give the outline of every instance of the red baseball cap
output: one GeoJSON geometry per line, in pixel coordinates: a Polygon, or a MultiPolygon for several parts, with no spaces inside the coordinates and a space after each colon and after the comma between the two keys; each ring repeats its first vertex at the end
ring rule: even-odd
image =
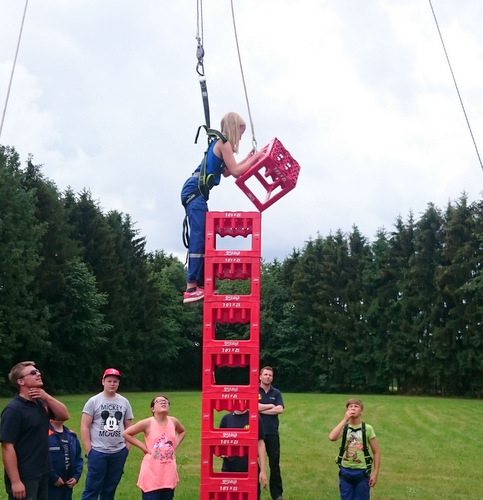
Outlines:
{"type": "Polygon", "coordinates": [[[103,379],[107,376],[116,376],[120,378],[121,377],[121,373],[116,369],[114,368],[109,368],[107,369],[106,369],[103,375],[103,379]]]}

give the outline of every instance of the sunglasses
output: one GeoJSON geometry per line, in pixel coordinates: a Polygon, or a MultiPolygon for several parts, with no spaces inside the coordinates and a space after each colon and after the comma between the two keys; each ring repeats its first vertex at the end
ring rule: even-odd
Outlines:
{"type": "Polygon", "coordinates": [[[28,375],[35,375],[40,373],[40,370],[36,369],[32,369],[31,371],[19,377],[19,379],[21,379],[28,375]]]}

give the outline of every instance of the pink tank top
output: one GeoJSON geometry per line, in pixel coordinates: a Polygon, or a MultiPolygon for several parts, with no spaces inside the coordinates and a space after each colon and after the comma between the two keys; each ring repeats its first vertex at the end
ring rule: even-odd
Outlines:
{"type": "Polygon", "coordinates": [[[168,423],[164,426],[160,425],[152,416],[150,419],[150,425],[149,432],[145,439],[146,447],[152,452],[149,454],[145,454],[142,461],[138,480],[137,484],[143,492],[147,492],[165,488],[174,489],[179,481],[177,470],[174,445],[176,436],[175,427],[171,417],[168,416],[168,423]]]}

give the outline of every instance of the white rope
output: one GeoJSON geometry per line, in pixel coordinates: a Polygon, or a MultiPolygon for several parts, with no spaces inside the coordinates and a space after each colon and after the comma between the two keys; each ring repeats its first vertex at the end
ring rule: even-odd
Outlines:
{"type": "Polygon", "coordinates": [[[239,46],[234,11],[233,0],[231,0],[231,7],[234,31],[237,49],[240,68],[244,90],[248,111],[249,118],[252,134],[252,144],[254,149],[257,150],[257,142],[255,136],[254,128],[248,96],[247,91],[242,64],[239,46]]]}
{"type": "Polygon", "coordinates": [[[464,116],[466,120],[467,126],[475,149],[479,163],[483,170],[483,165],[478,149],[472,130],[470,124],[463,102],[456,80],[449,58],[441,32],[439,26],[433,6],[430,0],[429,1],[430,6],[433,16],[439,35],[443,48],[446,58],[457,93],[464,116]]]}
{"type": "Polygon", "coordinates": [[[16,50],[15,56],[13,64],[9,83],[4,107],[3,111],[2,118],[0,125],[0,139],[2,133],[6,112],[9,98],[16,64],[17,59],[21,40],[23,29],[25,19],[29,0],[26,0],[22,20],[16,50]]]}

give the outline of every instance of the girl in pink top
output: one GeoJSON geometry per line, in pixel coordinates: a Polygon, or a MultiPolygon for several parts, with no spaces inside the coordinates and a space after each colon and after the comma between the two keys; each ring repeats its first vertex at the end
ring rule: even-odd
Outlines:
{"type": "Polygon", "coordinates": [[[176,450],[184,438],[186,433],[185,429],[178,419],[168,415],[170,402],[165,396],[157,396],[151,402],[152,417],[144,419],[134,424],[125,430],[122,435],[126,441],[139,448],[145,453],[142,461],[137,485],[142,489],[142,500],[172,500],[174,496],[174,490],[179,480],[176,463],[176,450]],[[144,433],[145,443],[133,436],[142,432],[144,433]]]}

